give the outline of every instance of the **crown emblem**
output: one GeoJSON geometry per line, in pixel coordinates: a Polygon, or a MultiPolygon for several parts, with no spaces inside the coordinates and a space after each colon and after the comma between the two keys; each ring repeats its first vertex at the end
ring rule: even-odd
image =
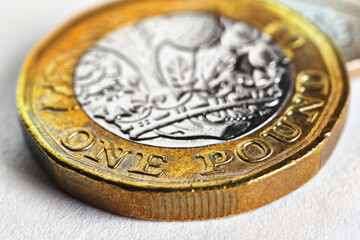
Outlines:
{"type": "Polygon", "coordinates": [[[239,136],[260,122],[268,118],[279,105],[285,94],[281,86],[282,77],[288,72],[288,61],[278,45],[274,43],[269,36],[244,23],[205,14],[198,18],[195,29],[189,29],[189,25],[184,25],[183,21],[192,20],[192,14],[179,14],[170,17],[162,24],[158,23],[158,30],[151,32],[147,23],[140,23],[114,33],[94,46],[80,61],[75,72],[74,83],[75,92],[78,100],[85,111],[91,117],[118,129],[131,140],[144,140],[162,137],[176,139],[208,138],[226,140],[239,136]],[[173,34],[166,34],[170,30],[173,34]]]}

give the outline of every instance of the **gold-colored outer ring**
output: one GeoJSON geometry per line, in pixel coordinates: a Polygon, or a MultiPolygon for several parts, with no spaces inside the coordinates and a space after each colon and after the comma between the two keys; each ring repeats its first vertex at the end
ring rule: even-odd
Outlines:
{"type": "MultiPolygon", "coordinates": [[[[39,161],[55,182],[59,186],[69,193],[91,204],[107,210],[127,216],[138,218],[158,220],[193,220],[223,217],[240,213],[263,206],[289,193],[308,181],[318,172],[328,158],[337,141],[345,121],[346,110],[349,92],[349,87],[344,62],[339,51],[329,39],[310,23],[287,8],[276,4],[261,1],[247,0],[238,3],[228,0],[223,1],[211,0],[182,1],[176,0],[168,2],[163,0],[151,1],[136,1],[116,2],[88,12],[74,19],[44,40],[32,53],[27,60],[20,76],[17,94],[17,101],[19,114],[24,126],[27,138],[39,161]],[[144,13],[144,17],[172,11],[168,9],[199,11],[203,9],[223,9],[219,14],[229,14],[237,4],[249,6],[260,11],[277,13],[284,23],[289,20],[301,30],[306,29],[308,35],[314,35],[312,40],[317,43],[328,70],[332,73],[330,77],[332,82],[330,91],[333,98],[328,104],[326,112],[319,121],[321,128],[316,130],[316,136],[309,135],[307,139],[302,139],[306,146],[269,167],[258,168],[254,173],[232,179],[218,180],[214,179],[194,184],[170,183],[160,180],[152,182],[145,179],[138,182],[116,178],[105,172],[99,173],[97,168],[87,168],[70,159],[67,154],[78,155],[69,151],[65,154],[59,151],[45,136],[45,131],[40,128],[35,115],[42,116],[45,123],[48,119],[43,116],[49,116],[53,113],[39,113],[41,99],[35,98],[38,96],[46,98],[43,88],[38,82],[40,75],[34,67],[34,63],[43,61],[42,65],[50,63],[51,59],[42,59],[48,49],[56,48],[56,44],[75,26],[85,20],[94,18],[96,14],[131,5],[139,11],[146,9],[148,15],[144,13]],[[33,88],[38,89],[31,100],[28,93],[33,88]],[[39,101],[32,105],[33,100],[39,101]]],[[[275,119],[258,131],[245,138],[250,139],[280,119],[275,119]]],[[[157,151],[172,152],[171,157],[176,158],[176,150],[161,150],[153,148],[157,151]]],[[[249,13],[242,12],[244,18],[254,16],[259,13],[255,12],[249,13]]],[[[57,119],[51,127],[55,129],[61,125],[61,119],[57,119]]],[[[242,141],[241,139],[234,143],[227,143],[219,147],[233,146],[242,141]]],[[[130,15],[124,15],[128,22],[137,21],[130,15]]],[[[104,33],[93,33],[97,36],[91,42],[96,42],[104,33]]],[[[69,106],[68,112],[79,111],[78,107],[69,106]]],[[[94,124],[81,120],[84,126],[94,124]]],[[[210,147],[208,151],[215,151],[218,146],[210,147]]],[[[287,43],[278,42],[285,49],[287,43]]],[[[205,152],[206,148],[200,148],[199,152],[205,152]]],[[[74,44],[67,41],[64,46],[74,44]]],[[[309,64],[309,59],[305,59],[304,63],[309,64]]],[[[151,147],[143,147],[150,152],[151,147]]],[[[290,100],[285,107],[292,105],[290,100]]],[[[61,136],[56,136],[60,143],[61,136]]],[[[187,151],[198,151],[192,148],[187,151]]],[[[279,115],[286,113],[284,109],[279,115]]],[[[111,27],[106,32],[112,31],[111,27]]],[[[98,127],[91,125],[93,129],[98,127]]],[[[61,129],[66,132],[67,128],[61,129]]]]}

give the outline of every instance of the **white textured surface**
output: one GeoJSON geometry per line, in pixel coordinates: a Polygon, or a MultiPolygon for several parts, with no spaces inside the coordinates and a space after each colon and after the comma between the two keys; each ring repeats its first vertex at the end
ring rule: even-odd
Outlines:
{"type": "Polygon", "coordinates": [[[106,212],[83,203],[66,194],[51,183],[35,162],[24,143],[17,119],[14,94],[18,73],[24,58],[33,45],[56,26],[77,12],[93,4],[103,2],[99,0],[64,0],[60,1],[50,0],[0,0],[0,122],[0,239],[359,239],[360,231],[360,78],[351,81],[352,93],[348,119],[345,129],[335,150],[329,161],[317,176],[304,186],[291,194],[269,205],[242,215],[215,220],[192,222],[154,222],[131,219],[106,212]]]}

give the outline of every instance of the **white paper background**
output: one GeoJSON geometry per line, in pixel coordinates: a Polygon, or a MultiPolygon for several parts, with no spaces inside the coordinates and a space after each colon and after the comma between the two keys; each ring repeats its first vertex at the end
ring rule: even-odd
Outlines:
{"type": "Polygon", "coordinates": [[[66,194],[49,181],[34,160],[24,143],[17,117],[14,94],[18,74],[24,58],[31,47],[50,31],[73,15],[86,8],[105,1],[97,0],[34,0],[30,1],[20,0],[0,0],[0,144],[0,239],[360,239],[360,78],[351,80],[352,93],[350,109],[346,126],[339,143],[329,161],[317,176],[304,186],[291,194],[271,204],[254,211],[236,216],[214,220],[191,222],[155,222],[132,219],[112,214],[85,204],[66,194]]]}

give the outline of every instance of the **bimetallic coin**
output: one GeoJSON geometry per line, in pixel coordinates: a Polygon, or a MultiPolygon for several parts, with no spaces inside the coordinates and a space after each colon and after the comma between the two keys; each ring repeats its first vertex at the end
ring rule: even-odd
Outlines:
{"type": "Polygon", "coordinates": [[[67,192],[89,203],[109,211],[132,217],[156,220],[192,220],[222,217],[236,214],[260,207],[275,200],[296,189],[314,176],[325,163],[335,144],[344,123],[349,89],[344,64],[337,49],[327,37],[312,24],[287,8],[274,3],[250,0],[238,1],[197,0],[193,1],[139,0],[112,3],[84,14],[65,25],[40,44],[29,57],[20,76],[17,99],[20,116],[28,134],[27,138],[37,157],[56,183],[67,192]]]}

